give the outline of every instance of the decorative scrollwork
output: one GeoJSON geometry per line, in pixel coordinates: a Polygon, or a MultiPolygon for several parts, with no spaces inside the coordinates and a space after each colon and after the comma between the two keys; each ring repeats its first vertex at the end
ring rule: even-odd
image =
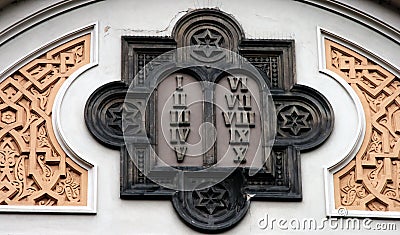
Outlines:
{"type": "Polygon", "coordinates": [[[361,55],[341,45],[327,39],[325,40],[327,68],[342,77],[351,87],[355,91],[362,103],[366,117],[366,133],[361,147],[354,160],[341,170],[334,174],[336,208],[344,207],[355,210],[390,211],[400,211],[400,198],[398,193],[400,180],[400,163],[399,159],[400,147],[400,134],[398,130],[400,121],[399,89],[400,79],[392,74],[381,66],[361,55]],[[349,177],[361,187],[363,192],[350,195],[346,181],[349,177]],[[350,198],[353,200],[341,200],[344,198],[350,198]]]}
{"type": "Polygon", "coordinates": [[[65,153],[54,136],[51,117],[53,102],[60,87],[71,74],[81,67],[90,62],[90,35],[85,35],[54,49],[25,65],[0,83],[0,187],[0,205],[7,205],[30,206],[36,205],[47,206],[87,206],[87,192],[86,183],[88,179],[87,170],[75,164],[65,153]],[[75,197],[71,197],[67,189],[58,193],[56,185],[67,180],[75,182],[75,197]],[[72,169],[76,174],[68,174],[67,169],[72,169]]]}

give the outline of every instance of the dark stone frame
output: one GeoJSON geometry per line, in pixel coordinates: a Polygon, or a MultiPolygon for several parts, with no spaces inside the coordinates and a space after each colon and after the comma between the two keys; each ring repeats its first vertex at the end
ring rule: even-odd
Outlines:
{"type": "MultiPolygon", "coordinates": [[[[299,201],[302,199],[300,169],[300,152],[310,150],[317,147],[327,139],[332,131],[334,118],[332,109],[328,101],[317,91],[309,87],[295,84],[295,59],[294,40],[245,39],[243,31],[238,23],[230,15],[214,9],[199,9],[188,13],[178,21],[173,31],[172,37],[144,37],[126,36],[122,37],[122,81],[107,84],[97,89],[90,97],[85,108],[85,121],[92,135],[101,143],[111,148],[120,149],[121,154],[120,195],[121,199],[171,199],[175,209],[185,223],[197,230],[208,233],[221,231],[229,229],[242,219],[251,204],[246,195],[254,195],[251,200],[299,201]],[[140,173],[140,166],[135,166],[129,156],[127,149],[134,146],[125,146],[122,134],[122,123],[118,124],[122,117],[122,107],[129,84],[133,82],[140,86],[141,78],[139,73],[138,80],[133,79],[147,62],[159,55],[179,47],[191,45],[191,32],[197,28],[214,30],[224,37],[221,46],[238,53],[247,59],[265,75],[266,81],[270,88],[276,108],[278,133],[268,166],[253,176],[248,176],[246,168],[239,168],[225,181],[215,186],[209,193],[214,193],[223,190],[216,187],[224,187],[230,198],[225,200],[226,208],[220,216],[207,215],[207,211],[202,211],[192,203],[199,200],[194,192],[178,192],[158,186],[140,173]],[[303,115],[305,127],[298,129],[287,126],[289,112],[295,115],[303,115]]],[[[152,144],[156,144],[152,132],[154,128],[148,124],[150,120],[143,120],[147,123],[144,128],[152,144]]],[[[144,151],[142,159],[147,159],[144,151]]],[[[152,118],[148,112],[146,118],[152,118]]]]}

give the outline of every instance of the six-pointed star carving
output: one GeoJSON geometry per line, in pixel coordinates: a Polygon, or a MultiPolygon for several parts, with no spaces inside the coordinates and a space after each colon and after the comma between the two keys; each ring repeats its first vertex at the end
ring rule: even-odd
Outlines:
{"type": "Polygon", "coordinates": [[[124,132],[128,132],[131,134],[137,134],[142,133],[143,129],[142,128],[142,119],[141,112],[139,112],[139,110],[135,105],[131,105],[127,103],[123,104],[125,122],[122,123],[124,132]]]}
{"type": "Polygon", "coordinates": [[[211,188],[204,189],[196,192],[199,198],[199,201],[196,206],[198,208],[205,208],[211,216],[215,211],[218,208],[226,208],[226,205],[223,199],[224,196],[226,192],[226,190],[222,189],[218,189],[214,187],[209,187],[211,188]]]}
{"type": "Polygon", "coordinates": [[[110,108],[110,109],[106,111],[109,113],[111,117],[109,117],[110,122],[109,123],[110,126],[114,126],[122,130],[121,125],[122,127],[122,106],[118,106],[116,107],[110,108]]]}
{"type": "Polygon", "coordinates": [[[108,112],[111,116],[109,119],[110,119],[110,126],[116,126],[122,131],[127,132],[125,131],[135,132],[135,134],[141,132],[141,121],[142,121],[140,112],[139,111],[136,107],[128,107],[124,104],[121,106],[114,107],[109,109],[108,112]],[[125,116],[125,121],[123,124],[122,119],[123,113],[125,116]]]}
{"type": "Polygon", "coordinates": [[[194,50],[199,51],[204,53],[207,58],[209,58],[214,51],[220,51],[219,46],[221,38],[221,36],[219,35],[213,35],[208,29],[203,32],[203,33],[196,35],[193,36],[196,42],[199,49],[194,50]]]}
{"type": "Polygon", "coordinates": [[[309,122],[308,124],[307,119],[310,114],[297,109],[295,105],[293,107],[286,111],[280,114],[283,119],[282,129],[289,129],[294,135],[298,135],[301,130],[304,129],[310,129],[309,122]]]}

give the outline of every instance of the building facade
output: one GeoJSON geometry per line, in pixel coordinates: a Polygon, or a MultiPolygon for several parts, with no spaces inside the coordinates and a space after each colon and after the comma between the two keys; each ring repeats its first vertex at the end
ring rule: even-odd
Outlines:
{"type": "Polygon", "coordinates": [[[277,0],[240,2],[236,1],[132,1],[120,0],[38,1],[2,1],[0,16],[0,234],[187,234],[192,233],[279,234],[335,233],[396,234],[400,228],[400,70],[400,3],[396,1],[357,1],[277,0]]]}

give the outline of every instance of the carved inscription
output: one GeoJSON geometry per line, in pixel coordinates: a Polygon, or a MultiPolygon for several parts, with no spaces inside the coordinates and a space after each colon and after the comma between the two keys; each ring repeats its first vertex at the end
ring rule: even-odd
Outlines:
{"type": "MultiPolygon", "coordinates": [[[[205,233],[223,232],[238,223],[246,213],[250,204],[250,195],[254,195],[251,200],[301,200],[300,151],[316,147],[326,140],[332,130],[333,112],[325,98],[314,89],[296,84],[294,74],[294,40],[245,40],[243,31],[232,16],[216,9],[196,9],[179,19],[171,37],[142,37],[128,36],[122,38],[123,82],[132,85],[137,94],[153,91],[148,105],[149,109],[143,117],[147,136],[132,134],[132,143],[124,142],[121,137],[97,131],[92,122],[105,120],[98,113],[98,103],[110,104],[110,100],[103,96],[116,84],[107,84],[89,100],[85,114],[89,129],[101,143],[121,149],[121,199],[144,199],[148,197],[164,199],[170,196],[176,211],[184,222],[190,226],[205,233]],[[179,70],[170,74],[166,69],[173,67],[162,66],[163,59],[147,63],[154,55],[188,46],[193,46],[189,53],[170,53],[169,62],[177,61],[179,70]],[[249,73],[227,77],[224,72],[242,73],[243,63],[236,64],[238,58],[231,53],[223,53],[223,48],[238,53],[259,69],[262,77],[249,73]],[[274,107],[279,108],[284,116],[279,119],[278,125],[284,126],[283,134],[275,139],[278,110],[274,107]],[[180,59],[190,59],[194,64],[183,69],[180,59]],[[219,176],[229,172],[228,177],[217,184],[219,176]],[[187,186],[196,186],[194,191],[180,190],[187,186]],[[236,166],[240,163],[240,169],[230,172],[236,166]],[[271,97],[265,87],[271,88],[271,97]],[[184,148],[176,150],[170,145],[184,148]],[[273,144],[273,154],[268,155],[273,144]],[[180,80],[177,75],[185,76],[180,80]],[[212,186],[208,183],[217,183],[212,186]]],[[[126,87],[127,93],[133,89],[126,87]]]]}
{"type": "Polygon", "coordinates": [[[251,95],[247,87],[247,80],[248,78],[244,76],[240,77],[232,76],[228,76],[227,79],[229,85],[230,91],[229,93],[225,94],[226,105],[229,111],[222,111],[222,113],[226,128],[229,127],[230,137],[229,143],[232,147],[236,155],[233,161],[236,163],[245,163],[246,159],[245,157],[248,149],[250,138],[250,128],[255,128],[255,112],[252,112],[251,95]]]}
{"type": "Polygon", "coordinates": [[[187,105],[186,100],[187,95],[184,90],[182,81],[184,77],[181,75],[176,75],[176,89],[173,94],[173,107],[170,113],[170,127],[171,125],[170,131],[171,135],[170,142],[173,145],[176,156],[177,162],[183,162],[186,153],[188,148],[186,143],[190,132],[190,110],[187,109],[187,105]]]}
{"type": "Polygon", "coordinates": [[[159,129],[157,133],[158,148],[158,152],[162,152],[160,165],[166,164],[174,166],[197,166],[202,164],[202,144],[199,129],[202,122],[202,112],[203,108],[202,101],[202,89],[200,83],[190,76],[182,73],[173,73],[162,81],[158,86],[157,103],[157,111],[160,115],[157,117],[159,129]]]}

